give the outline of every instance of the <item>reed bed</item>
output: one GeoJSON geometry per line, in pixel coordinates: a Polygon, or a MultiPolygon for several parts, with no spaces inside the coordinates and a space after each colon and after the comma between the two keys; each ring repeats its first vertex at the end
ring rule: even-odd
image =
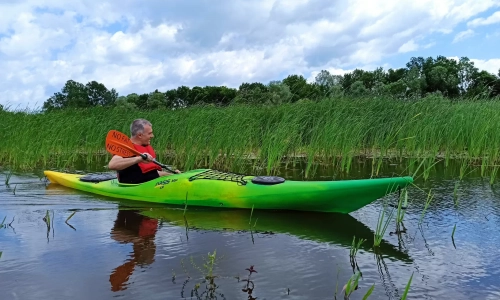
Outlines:
{"type": "Polygon", "coordinates": [[[424,169],[429,170],[437,160],[443,160],[446,166],[451,159],[460,159],[466,167],[473,164],[481,168],[481,174],[493,180],[497,173],[500,157],[500,101],[488,100],[468,100],[452,101],[437,97],[429,97],[424,99],[408,101],[374,98],[330,98],[315,102],[309,101],[273,106],[230,105],[226,107],[200,106],[177,110],[132,111],[116,108],[69,109],[47,113],[15,112],[0,111],[0,117],[5,129],[1,131],[0,166],[26,170],[41,167],[63,168],[71,167],[82,154],[89,164],[99,156],[108,155],[105,151],[104,142],[107,132],[113,128],[129,135],[129,125],[134,118],[146,118],[152,122],[155,135],[153,142],[159,161],[172,164],[183,169],[206,167],[237,171],[251,161],[258,170],[271,175],[281,163],[294,163],[299,157],[307,160],[306,173],[316,164],[337,164],[342,172],[349,172],[353,158],[363,156],[372,159],[372,176],[377,176],[383,159],[389,158],[401,161],[407,161],[409,174],[415,164],[424,163],[424,169]]]}

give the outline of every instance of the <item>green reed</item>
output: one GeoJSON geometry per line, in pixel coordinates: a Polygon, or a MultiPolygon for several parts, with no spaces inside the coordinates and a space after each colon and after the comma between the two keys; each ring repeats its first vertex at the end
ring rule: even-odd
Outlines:
{"type": "Polygon", "coordinates": [[[347,283],[345,284],[343,289],[344,293],[344,299],[349,299],[349,298],[353,291],[357,289],[358,287],[359,278],[361,277],[361,273],[358,271],[356,271],[349,279],[347,283]]]}
{"type": "Polygon", "coordinates": [[[353,238],[352,244],[350,250],[350,257],[351,259],[355,259],[356,255],[359,250],[361,245],[367,240],[360,237],[357,243],[356,242],[356,238],[354,235],[353,238]]]}
{"type": "Polygon", "coordinates": [[[406,300],[408,296],[408,294],[411,284],[414,273],[412,271],[412,274],[409,279],[405,288],[405,290],[401,299],[402,300],[406,300]]]}
{"type": "Polygon", "coordinates": [[[406,188],[404,188],[401,192],[401,194],[398,200],[398,203],[396,217],[396,232],[406,231],[404,229],[404,227],[403,222],[405,213],[408,206],[408,192],[406,188]],[[401,225],[403,228],[403,230],[400,229],[401,225]]]}
{"type": "Polygon", "coordinates": [[[52,168],[71,168],[80,157],[90,164],[102,155],[108,155],[104,148],[104,139],[109,129],[116,129],[128,134],[131,121],[136,118],[146,118],[153,122],[155,137],[153,143],[159,159],[184,169],[191,169],[199,166],[237,171],[249,164],[248,158],[253,158],[255,170],[271,174],[281,162],[294,163],[295,157],[305,157],[307,162],[306,177],[313,171],[312,166],[316,164],[338,164],[340,171],[348,173],[354,157],[365,156],[373,159],[373,177],[379,174],[383,158],[389,157],[398,159],[415,158],[417,162],[425,160],[425,179],[436,157],[444,159],[446,164],[452,159],[463,159],[467,162],[476,161],[483,165],[483,174],[494,179],[498,169],[494,167],[500,161],[500,116],[496,113],[500,108],[500,102],[484,100],[463,100],[452,102],[438,97],[430,97],[416,101],[402,101],[386,99],[368,99],[336,98],[274,106],[231,105],[227,107],[199,106],[176,110],[128,111],[117,108],[96,108],[39,113],[24,111],[0,112],[4,127],[1,133],[0,165],[10,165],[17,169],[52,168]]]}
{"type": "Polygon", "coordinates": [[[418,225],[419,223],[419,226],[422,222],[426,212],[429,206],[432,201],[433,197],[434,197],[431,192],[432,192],[432,189],[430,189],[427,196],[425,204],[420,217],[418,225]]]}
{"type": "Polygon", "coordinates": [[[394,210],[392,208],[386,220],[385,216],[387,205],[388,204],[384,204],[384,205],[381,209],[378,220],[376,228],[374,235],[374,247],[379,247],[382,241],[384,235],[390,223],[394,210]]]}

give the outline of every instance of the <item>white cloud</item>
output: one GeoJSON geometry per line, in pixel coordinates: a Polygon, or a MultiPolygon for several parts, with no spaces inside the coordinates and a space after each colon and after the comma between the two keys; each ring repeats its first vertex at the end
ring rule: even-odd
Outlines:
{"type": "Polygon", "coordinates": [[[500,11],[497,11],[487,18],[477,18],[467,23],[468,26],[473,27],[483,26],[490,25],[496,23],[500,23],[500,11]]]}
{"type": "Polygon", "coordinates": [[[487,60],[475,59],[470,59],[479,70],[484,70],[488,72],[493,74],[498,75],[500,68],[500,59],[491,59],[487,60]]]}
{"type": "MultiPolygon", "coordinates": [[[[150,0],[147,4],[140,2],[109,0],[97,4],[92,0],[78,0],[70,2],[60,0],[0,2],[0,69],[0,103],[42,103],[70,79],[85,83],[95,79],[110,88],[116,88],[120,94],[152,92],[156,88],[163,90],[183,85],[225,85],[237,88],[242,82],[256,81],[265,82],[282,79],[284,74],[301,74],[310,79],[322,69],[344,71],[367,65],[383,65],[388,57],[424,48],[437,47],[440,42],[426,40],[431,33],[442,34],[450,33],[458,25],[499,4],[494,0],[476,1],[472,0],[414,1],[369,1],[333,2],[317,0],[276,1],[258,0],[236,0],[205,3],[192,0],[170,1],[150,0]]],[[[488,18],[475,23],[492,22],[494,14],[488,18]]]]}
{"type": "Polygon", "coordinates": [[[403,53],[414,51],[418,49],[419,48],[418,44],[415,43],[414,40],[411,40],[406,43],[402,45],[401,46],[398,50],[398,52],[403,53]]]}
{"type": "Polygon", "coordinates": [[[461,41],[473,36],[474,35],[474,31],[470,29],[464,31],[462,31],[455,35],[453,42],[454,43],[461,41]]]}

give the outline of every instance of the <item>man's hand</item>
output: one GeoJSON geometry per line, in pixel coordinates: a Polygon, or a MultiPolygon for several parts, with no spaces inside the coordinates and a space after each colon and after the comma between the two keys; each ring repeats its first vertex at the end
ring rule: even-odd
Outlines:
{"type": "Polygon", "coordinates": [[[149,162],[151,162],[155,159],[148,153],[143,153],[143,155],[146,155],[146,159],[143,159],[141,156],[141,160],[145,160],[149,162]]]}

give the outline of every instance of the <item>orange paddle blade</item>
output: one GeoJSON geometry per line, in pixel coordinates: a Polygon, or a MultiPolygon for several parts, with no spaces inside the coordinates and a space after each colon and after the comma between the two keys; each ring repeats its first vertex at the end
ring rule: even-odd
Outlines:
{"type": "Polygon", "coordinates": [[[110,130],[106,138],[106,150],[110,153],[114,155],[118,155],[124,157],[129,157],[137,155],[141,155],[141,153],[134,148],[133,144],[128,137],[124,134],[120,132],[115,130],[110,130]]]}

